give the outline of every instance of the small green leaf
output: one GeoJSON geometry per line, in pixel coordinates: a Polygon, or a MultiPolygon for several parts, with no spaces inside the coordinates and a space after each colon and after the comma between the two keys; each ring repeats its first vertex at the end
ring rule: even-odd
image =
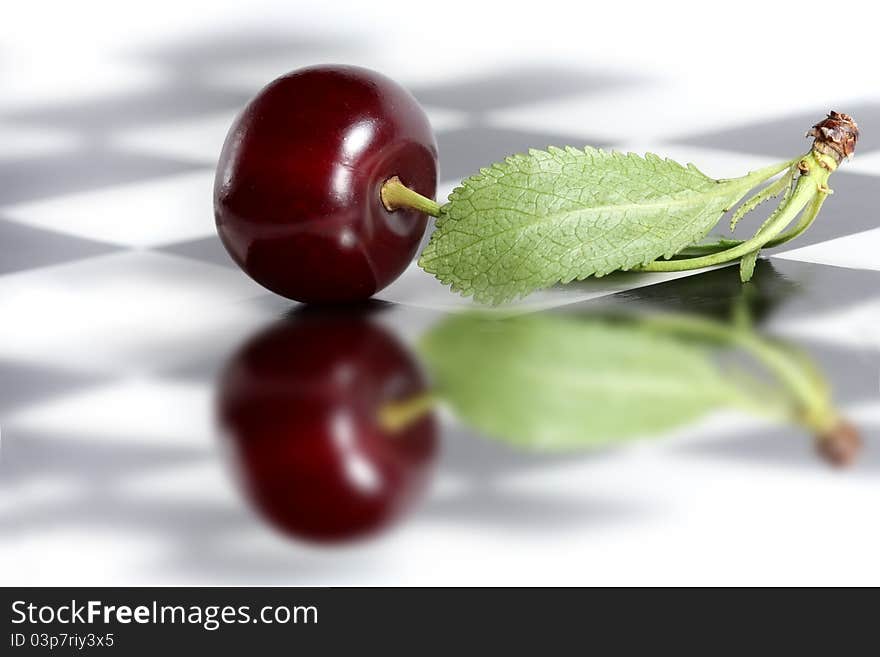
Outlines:
{"type": "Polygon", "coordinates": [[[644,328],[637,323],[536,314],[503,319],[467,314],[445,320],[424,337],[421,346],[438,393],[462,421],[488,435],[526,448],[557,449],[597,446],[662,432],[696,419],[713,409],[732,405],[744,396],[727,380],[705,347],[644,328]]]}
{"type": "Polygon", "coordinates": [[[744,216],[753,210],[762,203],[776,197],[784,191],[786,192],[785,199],[789,197],[793,183],[795,167],[792,167],[788,172],[777,180],[768,185],[744,202],[735,212],[732,216],[730,222],[730,230],[734,231],[738,223],[744,216]]]}
{"type": "Polygon", "coordinates": [[[744,283],[749,282],[753,276],[760,250],[756,250],[749,253],[742,257],[740,263],[740,280],[744,283]]]}
{"type": "MultiPolygon", "coordinates": [[[[795,166],[789,172],[770,187],[774,187],[782,183],[780,190],[785,190],[779,205],[767,218],[759,228],[755,235],[756,237],[762,235],[774,222],[777,217],[786,207],[788,202],[791,198],[794,189],[793,180],[795,166]]],[[[755,267],[761,250],[758,249],[743,256],[740,261],[740,280],[744,283],[749,282],[754,274],[755,267]]],[[[754,197],[742,205],[741,208],[749,205],[756,197],[754,197]]],[[[753,204],[751,209],[757,206],[761,201],[753,204]]],[[[733,219],[731,225],[732,230],[735,225],[733,219]]]]}
{"type": "Polygon", "coordinates": [[[723,180],[711,179],[691,165],[685,166],[657,156],[614,153],[590,148],[579,150],[570,147],[513,156],[467,179],[453,192],[440,214],[433,234],[418,263],[456,291],[482,302],[501,303],[552,285],[639,267],[662,257],[668,258],[704,238],[728,209],[759,181],[752,177],[723,180]]]}

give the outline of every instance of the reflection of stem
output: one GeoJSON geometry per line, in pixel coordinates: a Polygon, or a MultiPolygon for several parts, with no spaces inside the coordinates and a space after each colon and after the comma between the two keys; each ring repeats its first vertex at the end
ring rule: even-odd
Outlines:
{"type": "MultiPolygon", "coordinates": [[[[802,358],[795,357],[785,349],[743,327],[731,327],[700,318],[681,316],[665,315],[643,319],[645,326],[678,334],[711,340],[740,347],[768,369],[785,387],[795,402],[794,412],[788,414],[791,418],[818,432],[827,431],[839,420],[830,406],[828,388],[813,366],[806,367],[802,358]]],[[[772,412],[762,395],[749,395],[758,408],[763,406],[766,412],[772,412]]]]}
{"type": "Polygon", "coordinates": [[[805,372],[800,361],[791,357],[786,351],[769,341],[761,339],[753,334],[738,333],[736,341],[777,376],[797,401],[801,412],[794,418],[819,433],[825,432],[837,422],[837,418],[830,405],[826,389],[816,385],[812,377],[805,372]]]}
{"type": "Polygon", "coordinates": [[[380,408],[378,415],[379,424],[387,431],[394,433],[401,431],[433,409],[437,402],[437,396],[429,391],[401,400],[387,403],[380,408]]]}

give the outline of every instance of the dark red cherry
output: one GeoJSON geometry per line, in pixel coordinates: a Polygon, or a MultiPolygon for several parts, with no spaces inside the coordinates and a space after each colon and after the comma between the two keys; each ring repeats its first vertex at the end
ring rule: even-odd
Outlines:
{"type": "Polygon", "coordinates": [[[434,417],[426,413],[398,431],[387,431],[378,420],[379,411],[389,402],[414,398],[427,388],[416,361],[392,335],[364,317],[308,315],[281,320],[248,341],[229,363],[219,385],[218,414],[225,438],[229,441],[245,492],[259,512],[278,528],[297,537],[326,541],[352,538],[378,530],[400,517],[424,491],[436,453],[437,429],[434,417]]]}
{"type": "Polygon", "coordinates": [[[428,118],[412,95],[389,78],[364,68],[345,66],[316,66],[295,71],[270,83],[247,105],[231,127],[218,162],[214,192],[215,219],[221,240],[235,261],[256,281],[282,296],[305,302],[336,302],[366,299],[396,279],[413,259],[425,229],[427,216],[413,209],[386,210],[379,195],[383,183],[394,176],[423,196],[435,198],[437,170],[437,146],[428,118]]]}

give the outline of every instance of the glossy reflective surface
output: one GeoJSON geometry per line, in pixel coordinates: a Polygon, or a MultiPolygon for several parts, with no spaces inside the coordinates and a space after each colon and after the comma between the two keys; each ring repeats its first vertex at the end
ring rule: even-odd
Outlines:
{"type": "Polygon", "coordinates": [[[397,433],[386,432],[377,422],[377,413],[386,402],[410,398],[425,390],[426,385],[414,359],[393,336],[366,318],[349,315],[317,315],[312,312],[282,320],[250,339],[229,363],[219,385],[218,414],[247,495],[262,515],[285,532],[298,537],[319,540],[336,540],[356,537],[387,525],[408,509],[424,490],[436,451],[437,429],[433,415],[425,415],[397,433]]]}
{"type": "Polygon", "coordinates": [[[433,198],[436,190],[437,147],[427,116],[410,93],[383,75],[357,67],[325,66],[301,69],[271,82],[251,101],[231,127],[218,164],[214,193],[215,217],[220,238],[235,261],[260,284],[285,297],[306,302],[332,302],[365,299],[392,282],[412,260],[425,229],[427,216],[411,210],[386,211],[378,195],[383,182],[395,175],[420,194],[433,198]]]}
{"type": "MultiPolygon", "coordinates": [[[[108,28],[107,21],[77,21],[76,39],[58,39],[51,29],[29,31],[2,43],[0,155],[0,334],[0,581],[6,586],[63,586],[704,585],[880,584],[878,514],[880,474],[880,234],[876,209],[880,159],[880,104],[850,87],[864,102],[838,107],[866,122],[859,155],[842,169],[821,217],[784,257],[760,258],[751,287],[774,290],[775,304],[763,304],[761,329],[797,346],[818,362],[864,439],[865,451],[851,471],[830,473],[802,429],[723,415],[671,439],[586,455],[517,452],[452,422],[444,425],[434,482],[412,511],[377,541],[324,549],[281,537],[238,494],[214,428],[216,375],[250,335],[291,305],[273,293],[262,294],[228,257],[215,232],[202,171],[215,165],[232,116],[217,125],[215,117],[241,110],[261,85],[281,73],[278,62],[397,62],[420,101],[437,110],[443,181],[455,181],[503,155],[550,144],[610,146],[613,142],[695,163],[709,175],[734,176],[797,152],[804,129],[830,107],[791,93],[801,73],[816,80],[818,62],[841,71],[838,57],[813,59],[809,70],[761,87],[761,102],[725,102],[731,78],[717,75],[718,58],[691,58],[680,67],[680,53],[694,42],[651,32],[670,47],[633,59],[631,50],[605,46],[648,21],[623,21],[618,30],[595,30],[562,53],[559,30],[535,31],[535,19],[561,24],[553,12],[512,12],[505,17],[505,38],[492,40],[493,55],[476,63],[465,42],[445,30],[462,16],[430,6],[370,4],[370,21],[343,2],[311,3],[306,21],[297,2],[266,14],[244,4],[235,9],[249,18],[230,34],[231,11],[182,12],[170,22],[150,5],[158,32],[108,28]],[[527,24],[530,53],[548,43],[554,56],[538,69],[528,64],[514,23],[527,24]],[[431,48],[414,49],[411,36],[420,12],[430,12],[431,48]],[[675,97],[676,111],[661,111],[675,97]]],[[[590,312],[607,304],[622,311],[698,312],[729,322],[732,296],[742,288],[736,266],[674,279],[651,275],[612,276],[549,290],[540,307],[590,312]]],[[[418,336],[451,310],[457,297],[427,276],[412,276],[377,319],[401,340],[418,336]]],[[[840,82],[876,79],[873,57],[851,56],[864,42],[855,38],[840,82]]],[[[787,53],[807,30],[792,27],[762,44],[787,53]]],[[[41,2],[6,6],[45,21],[41,2]]],[[[736,230],[751,236],[769,208],[736,230]]],[[[809,26],[814,14],[788,11],[787,17],[809,26]]],[[[743,49],[716,49],[717,56],[742,59],[743,49]]],[[[577,9],[594,22],[597,6],[582,3],[577,9]]],[[[688,20],[667,24],[700,37],[688,20]]]]}

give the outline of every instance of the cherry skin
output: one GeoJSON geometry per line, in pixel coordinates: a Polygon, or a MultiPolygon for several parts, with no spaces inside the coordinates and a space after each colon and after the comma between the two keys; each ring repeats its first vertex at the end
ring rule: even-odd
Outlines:
{"type": "Polygon", "coordinates": [[[428,118],[413,96],[391,79],[367,69],[349,66],[318,66],[297,70],[270,83],[247,105],[231,126],[220,156],[214,186],[215,221],[221,240],[237,264],[261,285],[285,297],[304,302],[341,302],[367,299],[397,278],[412,260],[426,228],[427,215],[412,209],[387,210],[379,197],[383,183],[396,175],[409,188],[433,200],[436,191],[437,147],[428,118]]]}
{"type": "Polygon", "coordinates": [[[248,341],[229,363],[218,387],[218,418],[244,490],[259,513],[274,526],[295,537],[319,541],[346,540],[374,532],[400,518],[425,491],[436,453],[437,427],[434,416],[428,412],[397,431],[385,430],[378,419],[379,411],[389,402],[413,398],[426,390],[425,380],[410,353],[389,333],[364,317],[308,314],[279,321],[248,341]]]}

